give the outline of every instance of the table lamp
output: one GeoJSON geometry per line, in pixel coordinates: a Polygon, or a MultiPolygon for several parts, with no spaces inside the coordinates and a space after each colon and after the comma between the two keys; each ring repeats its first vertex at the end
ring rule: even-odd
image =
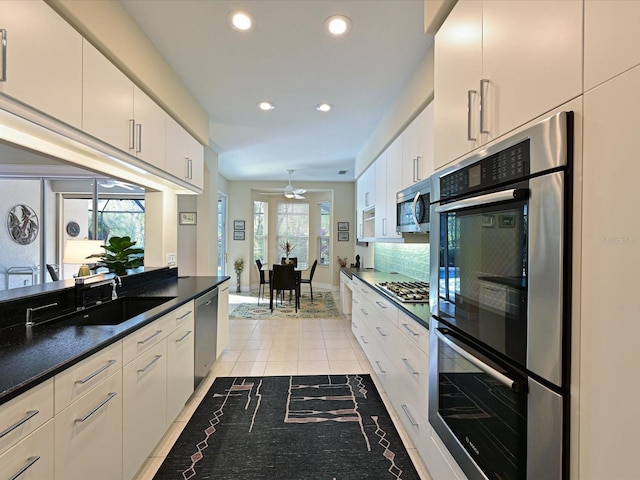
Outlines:
{"type": "Polygon", "coordinates": [[[100,247],[105,244],[103,240],[66,240],[63,258],[63,263],[68,264],[81,264],[77,275],[78,277],[89,276],[90,274],[89,266],[87,264],[87,257],[93,254],[99,254],[104,252],[104,249],[100,247]]]}

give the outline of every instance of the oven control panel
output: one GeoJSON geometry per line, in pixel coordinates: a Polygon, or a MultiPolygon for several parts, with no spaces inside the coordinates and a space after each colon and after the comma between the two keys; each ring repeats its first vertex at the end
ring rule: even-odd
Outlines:
{"type": "Polygon", "coordinates": [[[528,176],[530,172],[530,140],[527,139],[509,148],[484,158],[473,164],[451,173],[440,178],[440,188],[441,200],[446,200],[489,188],[500,184],[517,181],[528,176]]]}

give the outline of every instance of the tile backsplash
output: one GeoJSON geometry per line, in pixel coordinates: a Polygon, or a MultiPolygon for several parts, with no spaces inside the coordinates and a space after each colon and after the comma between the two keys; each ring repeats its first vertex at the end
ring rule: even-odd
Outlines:
{"type": "Polygon", "coordinates": [[[429,282],[430,251],[430,247],[429,243],[410,243],[406,244],[388,243],[374,243],[374,268],[380,271],[387,272],[397,272],[414,278],[422,281],[429,282]]]}

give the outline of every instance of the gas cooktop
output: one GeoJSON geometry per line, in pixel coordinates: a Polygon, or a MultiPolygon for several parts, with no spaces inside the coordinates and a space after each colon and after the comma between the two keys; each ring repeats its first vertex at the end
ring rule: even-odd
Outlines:
{"type": "Polygon", "coordinates": [[[385,282],[377,283],[376,286],[387,293],[393,298],[404,303],[429,303],[429,283],[418,281],[414,282],[385,282]]]}

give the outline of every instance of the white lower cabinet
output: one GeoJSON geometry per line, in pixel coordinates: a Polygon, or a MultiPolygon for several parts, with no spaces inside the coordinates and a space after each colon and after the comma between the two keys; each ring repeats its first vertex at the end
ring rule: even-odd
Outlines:
{"type": "Polygon", "coordinates": [[[52,419],[0,456],[0,478],[4,479],[37,480],[44,480],[54,478],[54,422],[52,419]]]}
{"type": "Polygon", "coordinates": [[[122,371],[119,370],[92,390],[56,415],[54,419],[55,435],[55,479],[77,479],[112,480],[122,478],[122,441],[123,435],[122,371]]]}
{"type": "Polygon", "coordinates": [[[352,319],[352,331],[363,349],[372,367],[373,372],[386,392],[397,415],[425,463],[430,453],[431,443],[431,429],[428,419],[429,343],[429,334],[427,329],[401,310],[390,300],[359,280],[354,280],[352,319]]]}
{"type": "Polygon", "coordinates": [[[123,464],[122,475],[125,480],[133,477],[166,430],[167,424],[167,346],[165,338],[123,367],[123,464]]]}
{"type": "Polygon", "coordinates": [[[195,333],[193,313],[187,321],[167,337],[167,405],[166,426],[170,425],[180,412],[193,392],[194,388],[194,353],[195,343],[194,341],[195,333]]]}

